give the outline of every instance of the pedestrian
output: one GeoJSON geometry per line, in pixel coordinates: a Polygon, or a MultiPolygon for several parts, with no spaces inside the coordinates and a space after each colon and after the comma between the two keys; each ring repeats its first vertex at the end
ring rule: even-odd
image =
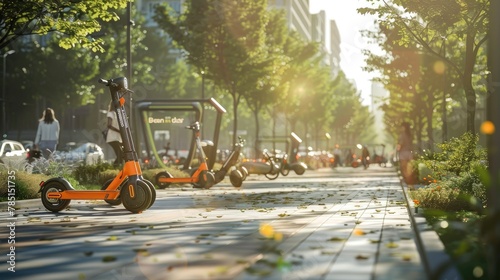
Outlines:
{"type": "Polygon", "coordinates": [[[412,166],[411,162],[413,158],[413,149],[412,136],[410,128],[410,124],[407,122],[403,122],[401,125],[401,133],[398,142],[397,147],[398,159],[399,157],[400,170],[404,180],[410,190],[414,189],[414,185],[416,182],[416,176],[412,166]]]}
{"type": "Polygon", "coordinates": [[[107,118],[107,124],[108,132],[106,138],[106,142],[113,148],[116,158],[113,163],[114,166],[117,167],[123,162],[122,140],[118,124],[117,116],[115,110],[112,109],[112,105],[111,101],[108,107],[107,118]]]}
{"type": "Polygon", "coordinates": [[[170,148],[170,142],[167,142],[166,146],[164,147],[165,151],[165,156],[169,157],[168,156],[168,155],[170,148]]]}
{"type": "Polygon", "coordinates": [[[352,149],[349,149],[347,152],[346,156],[345,157],[345,166],[349,166],[350,164],[352,167],[353,159],[355,156],[352,151],[352,149]]]}
{"type": "Polygon", "coordinates": [[[341,166],[342,166],[342,162],[341,158],[342,152],[341,152],[339,144],[336,144],[333,152],[334,158],[334,167],[341,166]]]}
{"type": "Polygon", "coordinates": [[[363,145],[362,152],[362,158],[361,158],[364,169],[367,169],[369,166],[370,154],[368,149],[366,145],[363,145]]]}
{"type": "Polygon", "coordinates": [[[58,142],[60,130],[60,126],[58,121],[55,116],[54,110],[50,108],[46,108],[43,113],[42,117],[39,121],[36,135],[34,143],[35,147],[41,151],[44,158],[48,159],[54,151],[55,152],[58,142]]]}

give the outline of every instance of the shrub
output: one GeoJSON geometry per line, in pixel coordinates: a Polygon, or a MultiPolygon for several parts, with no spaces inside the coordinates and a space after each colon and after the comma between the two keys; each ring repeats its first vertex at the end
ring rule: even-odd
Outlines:
{"type": "Polygon", "coordinates": [[[419,201],[421,207],[428,208],[446,210],[472,210],[477,206],[485,207],[487,205],[486,194],[486,188],[481,179],[482,174],[486,174],[486,169],[487,151],[477,145],[479,139],[478,135],[467,132],[459,138],[454,138],[442,144],[436,144],[441,151],[433,153],[426,151],[420,155],[415,161],[420,170],[427,170],[426,176],[421,176],[421,182],[429,186],[412,193],[412,198],[419,201]]]}
{"type": "Polygon", "coordinates": [[[54,177],[66,177],[70,175],[72,171],[72,167],[62,162],[58,161],[48,160],[42,157],[35,160],[27,165],[26,170],[28,173],[37,174],[43,174],[54,177]]]}
{"type": "Polygon", "coordinates": [[[485,217],[479,214],[473,212],[461,211],[446,212],[440,211],[426,211],[425,216],[428,222],[438,234],[445,246],[447,253],[451,256],[456,267],[462,275],[462,279],[488,279],[488,273],[487,245],[481,237],[483,228],[482,224],[486,222],[485,217]],[[481,276],[474,272],[481,267],[485,273],[481,276]]]}
{"type": "Polygon", "coordinates": [[[418,206],[427,209],[436,209],[450,211],[467,210],[471,208],[470,200],[470,196],[466,195],[457,188],[453,188],[433,183],[427,187],[416,190],[411,193],[412,198],[418,206]]]}
{"type": "Polygon", "coordinates": [[[106,162],[99,162],[96,164],[91,165],[83,164],[79,165],[73,170],[71,175],[81,184],[85,185],[90,184],[96,184],[103,185],[99,182],[104,182],[108,180],[102,180],[101,175],[104,171],[113,169],[112,165],[106,162]]]}
{"type": "MultiPolygon", "coordinates": [[[[38,192],[40,188],[39,186],[40,182],[48,179],[49,177],[45,175],[41,174],[30,174],[24,171],[16,171],[14,177],[13,181],[16,189],[15,196],[17,200],[39,198],[38,192]]],[[[7,196],[8,180],[7,171],[3,170],[0,170],[0,197],[4,200],[7,196]]]]}
{"type": "Polygon", "coordinates": [[[439,180],[445,180],[454,176],[460,176],[460,173],[477,172],[477,166],[484,166],[487,161],[487,151],[479,146],[478,145],[479,135],[467,132],[458,138],[453,138],[446,142],[436,145],[440,152],[431,152],[427,150],[418,155],[414,162],[415,162],[414,166],[423,165],[432,171],[432,178],[439,180]]]}

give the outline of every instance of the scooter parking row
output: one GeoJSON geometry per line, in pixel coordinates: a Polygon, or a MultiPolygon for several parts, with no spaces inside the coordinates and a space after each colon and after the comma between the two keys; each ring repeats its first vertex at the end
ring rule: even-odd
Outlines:
{"type": "MultiPolygon", "coordinates": [[[[66,209],[72,200],[103,200],[112,206],[122,204],[129,211],[133,213],[140,213],[151,207],[156,199],[156,192],[154,184],[142,176],[141,164],[134,143],[125,107],[125,95],[133,93],[128,87],[128,83],[125,77],[106,80],[100,78],[98,82],[108,86],[110,93],[112,107],[117,116],[122,143],[125,162],[122,169],[114,178],[107,181],[100,190],[76,190],[69,181],[61,177],[55,177],[40,183],[41,200],[46,209],[56,213],[66,209]]],[[[265,153],[267,160],[266,162],[253,163],[249,162],[240,163],[244,141],[240,136],[238,142],[234,146],[229,156],[223,163],[219,170],[213,171],[214,153],[215,147],[210,151],[209,164],[202,145],[201,136],[201,124],[198,120],[185,127],[193,132],[194,147],[192,146],[190,154],[194,150],[198,157],[198,167],[185,170],[189,173],[188,177],[175,177],[166,170],[158,173],[155,178],[156,185],[162,190],[172,184],[191,184],[195,187],[208,189],[222,181],[228,176],[232,185],[238,189],[249,174],[262,174],[272,181],[280,175],[287,176],[291,169],[297,174],[302,175],[307,168],[303,163],[297,162],[289,163],[287,155],[278,156],[265,153]]],[[[199,119],[201,109],[200,103],[192,102],[192,105],[185,107],[196,112],[199,119]]],[[[226,112],[219,104],[212,100],[221,112],[226,112]]],[[[218,138],[218,129],[221,125],[216,125],[216,138],[218,138]]],[[[295,143],[300,143],[300,139],[296,137],[295,143]]],[[[220,123],[220,114],[218,118],[216,123],[220,123]]],[[[297,136],[292,132],[292,137],[297,136]]]]}

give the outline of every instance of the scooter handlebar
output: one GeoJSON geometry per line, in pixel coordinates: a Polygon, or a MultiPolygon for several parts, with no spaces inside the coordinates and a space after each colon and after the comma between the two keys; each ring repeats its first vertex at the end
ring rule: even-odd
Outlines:
{"type": "Polygon", "coordinates": [[[114,83],[110,80],[108,80],[100,78],[99,77],[98,82],[107,86],[116,86],[118,85],[114,83]]]}
{"type": "Polygon", "coordinates": [[[104,84],[108,86],[109,85],[109,81],[101,78],[99,78],[98,81],[98,83],[104,84]]]}

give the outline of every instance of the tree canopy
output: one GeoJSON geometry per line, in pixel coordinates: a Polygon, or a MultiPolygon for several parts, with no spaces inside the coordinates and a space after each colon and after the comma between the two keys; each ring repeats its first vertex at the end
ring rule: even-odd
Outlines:
{"type": "Polygon", "coordinates": [[[40,0],[25,0],[21,1],[0,1],[0,49],[4,48],[13,42],[24,36],[37,35],[45,35],[51,33],[57,33],[61,35],[58,41],[59,46],[67,49],[80,46],[96,51],[103,51],[102,43],[102,39],[92,35],[101,30],[101,22],[115,21],[119,19],[116,10],[125,8],[128,0],[112,0],[102,1],[98,0],[76,1],[40,0]]]}
{"type": "MultiPolygon", "coordinates": [[[[384,0],[371,0],[372,6],[357,10],[362,14],[372,14],[378,17],[377,21],[381,30],[392,30],[393,37],[389,38],[384,36],[390,33],[382,31],[383,35],[376,37],[380,44],[386,43],[399,46],[399,50],[413,48],[420,53],[432,56],[441,61],[452,72],[458,77],[466,102],[465,110],[467,118],[466,127],[467,131],[475,132],[475,123],[477,99],[474,82],[478,80],[473,77],[481,74],[482,69],[478,69],[477,59],[481,54],[487,35],[489,0],[483,0],[400,0],[396,1],[384,0]],[[394,40],[391,44],[390,40],[394,40]]],[[[426,78],[441,79],[443,73],[434,73],[434,75],[426,78]]],[[[420,75],[419,70],[414,73],[420,75]]],[[[449,78],[452,75],[445,73],[449,78]]]]}

